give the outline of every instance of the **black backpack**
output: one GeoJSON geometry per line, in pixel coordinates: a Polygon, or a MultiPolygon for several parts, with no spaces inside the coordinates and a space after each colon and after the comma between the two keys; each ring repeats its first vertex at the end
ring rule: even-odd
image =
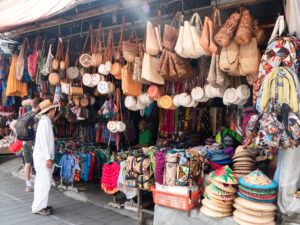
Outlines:
{"type": "Polygon", "coordinates": [[[24,141],[32,141],[35,139],[36,119],[35,120],[36,113],[31,111],[18,118],[16,122],[16,129],[17,139],[24,141]]]}

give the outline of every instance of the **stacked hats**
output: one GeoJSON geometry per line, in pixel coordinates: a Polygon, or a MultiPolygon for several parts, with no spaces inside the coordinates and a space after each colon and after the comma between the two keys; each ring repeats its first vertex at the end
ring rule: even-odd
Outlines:
{"type": "Polygon", "coordinates": [[[235,153],[232,158],[233,162],[233,169],[234,173],[238,178],[246,176],[248,174],[253,171],[255,164],[255,160],[254,155],[249,152],[248,151],[248,150],[243,148],[243,146],[238,146],[236,149],[235,153]]]}
{"type": "Polygon", "coordinates": [[[276,206],[271,202],[275,202],[277,190],[277,183],[271,180],[264,174],[259,170],[255,170],[243,178],[239,178],[239,190],[238,194],[240,197],[235,200],[234,206],[236,209],[234,212],[234,218],[236,222],[242,225],[255,224],[260,224],[273,225],[274,223],[276,206]]]}
{"type": "Polygon", "coordinates": [[[271,180],[264,174],[259,170],[255,170],[246,176],[242,178],[239,179],[239,190],[238,195],[246,199],[258,202],[274,202],[276,199],[277,188],[277,184],[276,182],[271,180]]]}
{"type": "Polygon", "coordinates": [[[205,215],[213,217],[224,217],[232,215],[233,208],[232,210],[233,201],[236,197],[236,190],[235,186],[238,182],[232,171],[228,166],[225,166],[217,170],[216,170],[210,174],[210,182],[212,183],[205,187],[205,197],[202,201],[202,206],[199,210],[205,215]]]}
{"type": "Polygon", "coordinates": [[[277,208],[275,204],[269,203],[256,202],[240,197],[239,197],[234,200],[234,204],[233,205],[236,209],[233,214],[234,214],[233,218],[235,222],[241,225],[275,225],[275,212],[276,208],[277,208]]]}

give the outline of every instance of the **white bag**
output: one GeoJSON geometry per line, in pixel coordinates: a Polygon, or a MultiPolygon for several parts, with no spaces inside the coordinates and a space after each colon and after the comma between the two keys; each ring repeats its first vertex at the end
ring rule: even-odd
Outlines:
{"type": "Polygon", "coordinates": [[[160,50],[159,44],[157,38],[157,36],[155,30],[151,21],[147,21],[146,39],[146,52],[149,54],[154,56],[158,54],[160,50]]]}
{"type": "Polygon", "coordinates": [[[44,66],[42,69],[41,73],[45,76],[47,76],[51,71],[52,62],[54,57],[51,52],[52,50],[52,44],[50,44],[49,47],[48,54],[45,65],[44,66]]]}
{"type": "Polygon", "coordinates": [[[67,95],[71,94],[70,93],[70,84],[65,82],[61,82],[61,87],[62,93],[63,93],[67,95]]]}
{"type": "Polygon", "coordinates": [[[160,65],[159,58],[153,57],[151,56],[147,53],[144,54],[144,55],[142,67],[142,73],[141,78],[147,81],[158,84],[164,84],[164,80],[162,76],[160,74],[160,65]]]}
{"type": "Polygon", "coordinates": [[[198,58],[204,55],[208,55],[207,54],[203,48],[200,43],[200,39],[202,31],[201,30],[203,27],[202,22],[198,13],[194,13],[191,19],[190,20],[190,30],[192,38],[192,42],[194,46],[194,50],[193,57],[189,57],[192,58],[198,58]],[[192,24],[196,23],[195,24],[195,25],[192,24]]]}
{"type": "Polygon", "coordinates": [[[178,37],[175,47],[175,52],[180,56],[183,58],[187,58],[189,57],[185,55],[183,47],[184,30],[184,27],[182,26],[180,26],[179,31],[178,37]]]}

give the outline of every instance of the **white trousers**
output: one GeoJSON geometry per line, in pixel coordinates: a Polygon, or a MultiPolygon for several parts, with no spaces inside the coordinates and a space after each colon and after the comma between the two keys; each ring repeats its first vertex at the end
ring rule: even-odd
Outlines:
{"type": "Polygon", "coordinates": [[[32,212],[35,213],[47,207],[48,206],[48,202],[49,192],[51,187],[52,173],[52,169],[47,168],[47,161],[43,159],[35,159],[34,157],[34,163],[36,172],[34,190],[34,200],[32,206],[32,212]]]}

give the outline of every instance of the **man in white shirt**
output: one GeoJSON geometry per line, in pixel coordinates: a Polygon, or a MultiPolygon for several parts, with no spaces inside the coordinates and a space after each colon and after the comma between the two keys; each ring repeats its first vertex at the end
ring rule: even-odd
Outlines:
{"type": "Polygon", "coordinates": [[[35,143],[33,153],[33,159],[35,167],[36,172],[34,192],[34,200],[32,206],[32,213],[43,215],[48,215],[52,213],[52,207],[48,206],[48,201],[49,193],[51,186],[52,174],[53,170],[54,150],[54,136],[52,124],[51,120],[53,120],[55,116],[55,110],[56,106],[49,100],[45,100],[39,104],[41,110],[39,114],[40,118],[37,129],[36,134],[35,143]]]}

